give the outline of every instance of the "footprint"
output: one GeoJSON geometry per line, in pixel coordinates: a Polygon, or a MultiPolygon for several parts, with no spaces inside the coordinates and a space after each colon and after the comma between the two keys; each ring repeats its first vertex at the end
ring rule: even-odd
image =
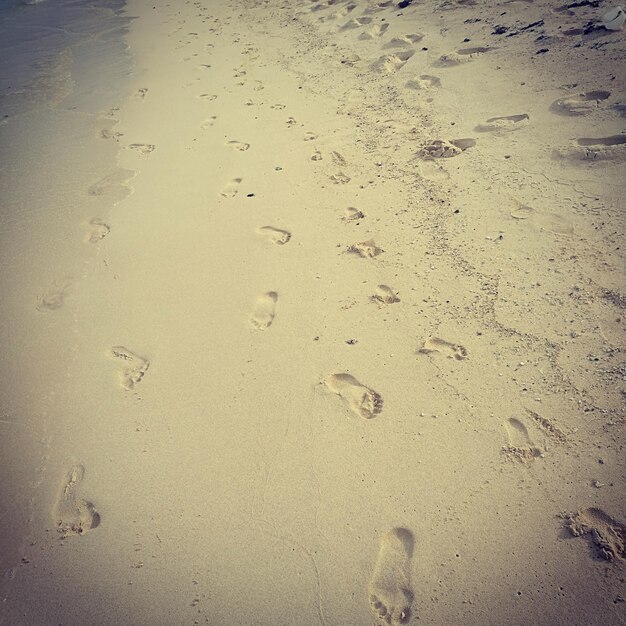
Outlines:
{"type": "Polygon", "coordinates": [[[354,207],[349,207],[345,209],[343,219],[345,221],[357,221],[366,217],[364,213],[360,210],[354,207]]]}
{"type": "Polygon", "coordinates": [[[92,218],[89,223],[93,228],[89,234],[88,233],[87,240],[91,243],[97,243],[109,234],[110,228],[106,223],[98,218],[92,218]]]}
{"type": "Polygon", "coordinates": [[[320,151],[316,151],[310,158],[310,160],[315,161],[321,161],[323,157],[320,151]]]}
{"type": "Polygon", "coordinates": [[[211,116],[202,122],[200,127],[205,130],[214,126],[217,119],[217,116],[211,116]]]}
{"type": "Polygon", "coordinates": [[[372,65],[372,69],[382,72],[394,73],[401,69],[415,53],[412,49],[408,51],[400,52],[382,56],[372,65]]]}
{"type": "Polygon", "coordinates": [[[133,93],[133,97],[137,99],[144,99],[148,91],[148,88],[139,88],[133,93]]]}
{"type": "Polygon", "coordinates": [[[467,349],[462,345],[452,343],[440,338],[432,337],[425,341],[422,347],[418,351],[418,353],[425,354],[435,353],[435,352],[444,354],[449,358],[453,358],[458,361],[465,360],[468,356],[467,349]]]}
{"type": "Polygon", "coordinates": [[[505,423],[505,427],[507,431],[509,440],[509,445],[504,447],[504,451],[508,456],[516,458],[521,461],[527,462],[532,460],[541,456],[542,452],[540,448],[536,447],[530,438],[527,428],[521,421],[511,416],[505,423]]]}
{"type": "Polygon", "coordinates": [[[614,519],[601,509],[592,507],[565,516],[565,526],[572,536],[578,537],[585,536],[591,543],[600,558],[611,561],[617,560],[622,561],[626,560],[626,525],[614,519]]]}
{"type": "Polygon", "coordinates": [[[250,322],[257,330],[264,330],[271,326],[275,316],[275,310],[278,294],[274,290],[263,294],[257,298],[250,317],[250,322]]]}
{"type": "Polygon", "coordinates": [[[246,151],[250,148],[250,144],[248,143],[238,141],[234,140],[230,140],[232,141],[228,141],[226,145],[230,146],[235,149],[239,151],[246,151]]]}
{"type": "Polygon", "coordinates": [[[198,97],[201,99],[209,101],[213,101],[217,99],[219,97],[215,94],[211,94],[203,93],[205,94],[200,94],[198,97]]]}
{"type": "Polygon", "coordinates": [[[270,106],[271,109],[280,110],[282,110],[286,108],[286,105],[282,104],[278,103],[280,104],[275,104],[270,106]]]}
{"type": "Polygon", "coordinates": [[[127,390],[132,390],[136,384],[140,382],[148,369],[150,362],[136,355],[126,348],[122,346],[118,346],[110,349],[108,353],[110,357],[125,361],[125,366],[120,371],[120,379],[122,387],[127,390]]]}
{"type": "Polygon", "coordinates": [[[562,158],[577,161],[612,161],[616,163],[620,163],[626,161],[626,134],[597,138],[580,138],[572,145],[555,151],[556,156],[562,158]]]}
{"type": "Polygon", "coordinates": [[[347,403],[351,411],[361,418],[370,419],[376,416],[382,412],[383,404],[383,399],[377,392],[363,385],[351,375],[346,373],[329,375],[324,381],[329,390],[338,395],[347,403]]]}
{"type": "Polygon", "coordinates": [[[426,90],[441,87],[441,80],[437,76],[424,74],[417,78],[409,80],[406,84],[406,86],[412,89],[421,90],[426,90]]]}
{"type": "Polygon", "coordinates": [[[358,28],[362,26],[371,24],[373,18],[365,17],[359,18],[352,18],[342,26],[340,28],[341,31],[358,28]]]}
{"type": "Polygon", "coordinates": [[[224,187],[220,193],[221,196],[225,198],[232,198],[236,196],[239,190],[239,186],[242,182],[242,178],[234,178],[224,187]]]}
{"type": "Polygon", "coordinates": [[[416,44],[424,38],[424,34],[419,33],[415,33],[393,38],[383,46],[384,49],[395,48],[402,48],[411,47],[416,44]]]}
{"type": "Polygon", "coordinates": [[[561,235],[570,236],[574,234],[574,229],[572,223],[568,220],[555,213],[547,212],[540,212],[529,206],[517,202],[517,207],[509,214],[515,219],[520,221],[527,220],[535,226],[549,231],[557,235],[561,235]]]}
{"type": "Polygon", "coordinates": [[[530,119],[528,114],[522,114],[516,115],[488,118],[485,123],[477,125],[474,130],[478,132],[489,132],[502,133],[516,130],[527,125],[530,119]]]}
{"type": "Polygon", "coordinates": [[[91,502],[78,497],[77,493],[85,471],[83,465],[75,465],[70,471],[62,483],[58,497],[52,511],[53,519],[59,533],[64,537],[71,535],[81,535],[97,527],[100,523],[100,516],[91,502]]]}
{"type": "Polygon", "coordinates": [[[378,303],[383,304],[391,304],[400,302],[400,300],[396,293],[387,285],[382,284],[377,286],[376,293],[371,296],[371,300],[378,303]]]}
{"type": "Polygon", "coordinates": [[[129,145],[128,144],[128,148],[138,152],[142,155],[146,155],[154,151],[156,145],[152,144],[134,143],[129,145]]]}
{"type": "Polygon", "coordinates": [[[346,184],[350,182],[351,178],[342,172],[338,172],[335,174],[330,176],[330,179],[333,183],[338,184],[346,184]]]}
{"type": "Polygon", "coordinates": [[[494,49],[495,48],[483,47],[474,47],[470,48],[465,48],[440,56],[438,60],[434,63],[435,66],[442,67],[452,67],[460,65],[470,61],[484,53],[494,49]]]}
{"type": "Polygon", "coordinates": [[[290,232],[269,226],[265,226],[257,229],[257,233],[263,236],[273,243],[279,245],[283,245],[290,241],[291,236],[290,232]]]}
{"type": "Polygon", "coordinates": [[[388,22],[378,25],[379,24],[374,25],[366,31],[362,32],[359,36],[359,40],[369,40],[381,37],[385,33],[389,26],[388,22]]]}
{"type": "Polygon", "coordinates": [[[364,258],[372,258],[384,252],[384,250],[376,245],[373,239],[367,240],[367,241],[355,243],[348,247],[347,252],[357,254],[364,258]]]}
{"type": "Polygon", "coordinates": [[[608,99],[611,94],[609,91],[598,90],[578,94],[564,98],[558,99],[551,104],[550,109],[553,113],[561,115],[572,116],[578,116],[585,115],[598,108],[604,100],[608,99]]]}
{"type": "Polygon", "coordinates": [[[352,67],[356,65],[361,59],[359,55],[355,54],[351,54],[344,56],[340,59],[340,63],[347,66],[352,67]]]}
{"type": "Polygon", "coordinates": [[[448,158],[456,156],[460,154],[467,149],[476,146],[476,139],[466,138],[468,139],[449,140],[434,140],[423,146],[416,156],[423,158],[428,158],[432,159],[441,158],[448,158]]]}
{"type": "Polygon", "coordinates": [[[380,620],[388,624],[404,624],[409,621],[413,599],[413,593],[410,580],[411,561],[414,548],[414,538],[412,532],[405,528],[394,528],[382,537],[377,561],[368,588],[370,601],[372,610],[380,620]]]}
{"type": "Polygon", "coordinates": [[[90,186],[87,190],[88,195],[93,196],[101,196],[111,192],[127,191],[130,187],[129,182],[135,175],[135,172],[131,170],[119,169],[106,176],[90,186]]]}
{"type": "Polygon", "coordinates": [[[60,281],[56,281],[52,288],[47,292],[38,296],[37,301],[36,309],[42,312],[56,310],[62,307],[64,303],[64,298],[68,290],[72,283],[71,279],[65,279],[60,281]]]}
{"type": "Polygon", "coordinates": [[[434,181],[443,181],[449,179],[450,175],[444,168],[442,165],[434,160],[423,160],[418,167],[419,175],[424,179],[434,181]]]}

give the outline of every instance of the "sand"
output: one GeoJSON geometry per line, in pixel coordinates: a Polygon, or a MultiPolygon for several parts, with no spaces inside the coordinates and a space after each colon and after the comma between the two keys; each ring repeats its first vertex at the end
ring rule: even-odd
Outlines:
{"type": "Polygon", "coordinates": [[[3,384],[0,623],[9,625],[156,624],[543,624],[625,624],[626,513],[624,439],[625,322],[624,207],[626,161],[625,30],[609,31],[597,24],[609,2],[417,2],[232,1],[163,3],[129,0],[126,44],[134,62],[124,97],[91,113],[65,92],[33,114],[4,118],[0,138],[20,167],[4,165],[2,284],[3,384]]]}

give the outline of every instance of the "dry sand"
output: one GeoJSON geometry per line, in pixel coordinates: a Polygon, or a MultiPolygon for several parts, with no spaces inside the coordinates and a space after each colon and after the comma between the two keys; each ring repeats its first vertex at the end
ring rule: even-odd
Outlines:
{"type": "Polygon", "coordinates": [[[624,438],[625,321],[624,210],[626,149],[624,31],[611,32],[595,25],[610,3],[509,2],[384,2],[234,1],[165,3],[130,0],[128,44],[135,61],[133,95],[100,115],[93,131],[101,143],[89,181],[72,174],[90,157],[71,133],[44,139],[10,118],[2,129],[27,153],[49,149],[51,165],[10,196],[17,216],[3,227],[9,251],[3,268],[2,567],[0,622],[8,625],[159,624],[266,625],[457,624],[625,624],[626,512],[624,438]],[[61,207],[53,220],[29,218],[28,208],[46,176],[58,181],[48,202],[61,207]],[[117,167],[106,166],[106,154],[117,154],[117,167]]]}

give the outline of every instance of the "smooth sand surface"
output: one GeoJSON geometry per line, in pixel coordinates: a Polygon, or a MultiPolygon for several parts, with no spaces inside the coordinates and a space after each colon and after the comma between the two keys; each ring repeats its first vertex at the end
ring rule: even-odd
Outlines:
{"type": "Polygon", "coordinates": [[[96,116],[92,134],[102,147],[90,154],[76,131],[44,134],[46,114],[61,124],[70,105],[55,101],[30,124],[10,117],[0,129],[23,163],[42,149],[50,163],[21,177],[4,168],[12,190],[5,203],[3,268],[2,567],[0,623],[10,625],[157,624],[290,625],[449,624],[625,624],[626,509],[624,439],[626,112],[625,30],[609,31],[597,24],[610,3],[426,1],[420,2],[254,0],[170,3],[130,0],[127,42],[135,63],[131,96],[96,116]]]}

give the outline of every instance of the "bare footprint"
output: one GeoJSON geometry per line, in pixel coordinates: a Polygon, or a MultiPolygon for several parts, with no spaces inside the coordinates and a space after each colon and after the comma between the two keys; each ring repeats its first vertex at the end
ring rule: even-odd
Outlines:
{"type": "Polygon", "coordinates": [[[530,437],[526,427],[518,418],[511,417],[505,423],[505,427],[508,435],[509,443],[504,449],[505,453],[509,456],[525,462],[530,461],[543,455],[541,449],[535,446],[530,437]]]}
{"type": "Polygon", "coordinates": [[[353,18],[340,27],[341,31],[359,28],[362,26],[370,24],[372,22],[372,18],[366,17],[362,17],[360,18],[353,18]]]}
{"type": "Polygon", "coordinates": [[[93,196],[100,196],[110,194],[117,196],[128,191],[130,187],[129,182],[136,174],[133,170],[118,169],[90,186],[87,190],[88,195],[93,196]]]}
{"type": "Polygon", "coordinates": [[[348,247],[347,252],[351,253],[356,254],[364,258],[373,258],[380,254],[384,252],[384,250],[376,245],[373,239],[362,242],[358,242],[348,247]]]}
{"type": "Polygon", "coordinates": [[[246,151],[250,148],[250,144],[245,142],[235,141],[237,140],[230,140],[232,141],[228,141],[226,145],[227,145],[239,151],[246,151]]]}
{"type": "Polygon", "coordinates": [[[467,137],[467,139],[449,140],[433,140],[423,146],[416,156],[423,158],[428,158],[432,159],[439,158],[448,158],[456,156],[460,154],[467,149],[476,146],[476,140],[467,137]]]}
{"type": "Polygon", "coordinates": [[[310,160],[315,161],[320,161],[323,159],[322,155],[320,151],[315,151],[315,152],[310,158],[310,160]]]}
{"type": "Polygon", "coordinates": [[[414,50],[408,50],[403,52],[399,52],[392,54],[382,56],[372,65],[372,69],[382,72],[390,73],[394,73],[401,69],[415,53],[414,50]]]}
{"type": "Polygon", "coordinates": [[[383,399],[377,392],[363,385],[351,375],[346,373],[329,375],[324,381],[329,390],[338,395],[347,403],[351,411],[358,416],[369,420],[382,412],[383,404],[383,399]]]}
{"type": "Polygon", "coordinates": [[[494,49],[495,48],[483,47],[473,47],[469,48],[463,48],[453,52],[440,56],[438,60],[434,63],[435,66],[440,67],[454,67],[469,62],[482,54],[494,49]]]}
{"type": "Polygon", "coordinates": [[[358,38],[361,40],[369,40],[381,37],[385,33],[389,26],[389,24],[387,23],[373,25],[371,28],[370,28],[360,34],[358,38]]]}
{"type": "Polygon", "coordinates": [[[89,223],[93,228],[87,235],[87,241],[91,243],[97,243],[109,234],[111,228],[105,222],[98,218],[92,218],[89,223]]]}
{"type": "Polygon", "coordinates": [[[438,162],[434,160],[423,160],[418,166],[419,175],[425,180],[438,181],[443,181],[450,178],[449,172],[438,162]]]}
{"type": "Polygon", "coordinates": [[[133,93],[133,97],[137,99],[144,99],[148,91],[148,88],[139,88],[133,93]]]}
{"type": "Polygon", "coordinates": [[[63,482],[52,512],[53,518],[58,531],[64,537],[71,535],[81,535],[98,526],[100,522],[100,516],[91,502],[78,497],[79,486],[83,479],[85,471],[83,465],[75,465],[69,472],[63,482]]]}
{"type": "Polygon", "coordinates": [[[528,114],[522,114],[516,115],[488,118],[485,123],[477,125],[474,130],[478,132],[485,132],[502,133],[517,130],[527,125],[530,119],[528,114]]]}
{"type": "Polygon", "coordinates": [[[148,369],[149,365],[149,361],[136,355],[126,348],[122,346],[118,346],[110,349],[108,353],[110,357],[124,361],[125,365],[119,372],[121,385],[125,390],[132,390],[136,384],[140,382],[148,369]]]}
{"type": "Polygon", "coordinates": [[[555,151],[555,156],[562,158],[576,161],[595,162],[604,162],[611,161],[617,163],[621,163],[626,161],[626,134],[622,134],[599,138],[579,138],[572,145],[555,151]]]}
{"type": "Polygon", "coordinates": [[[395,48],[403,48],[412,47],[424,38],[424,34],[420,33],[414,33],[392,38],[383,47],[384,49],[395,48]]]}
{"type": "Polygon", "coordinates": [[[217,116],[211,116],[203,121],[200,126],[201,128],[205,130],[214,126],[217,119],[217,116]]]}
{"type": "Polygon", "coordinates": [[[275,316],[275,311],[278,294],[273,291],[265,293],[258,297],[256,301],[249,319],[253,327],[259,330],[265,330],[272,324],[275,316]]]}
{"type": "Polygon", "coordinates": [[[405,528],[394,528],[382,537],[379,553],[368,588],[371,607],[378,619],[388,624],[404,624],[409,621],[413,599],[413,592],[410,579],[411,562],[414,548],[414,538],[412,532],[405,528]]]}
{"type": "Polygon", "coordinates": [[[134,143],[128,145],[128,148],[137,152],[143,156],[147,155],[155,150],[155,144],[134,143]]]}
{"type": "Polygon", "coordinates": [[[318,138],[318,135],[312,132],[306,132],[304,137],[304,141],[312,141],[318,138]]]}
{"type": "Polygon", "coordinates": [[[330,176],[330,180],[335,184],[346,184],[350,182],[351,178],[347,175],[344,173],[340,171],[335,174],[330,176]]]}
{"type": "Polygon", "coordinates": [[[529,206],[516,202],[516,206],[510,214],[515,220],[521,221],[528,220],[534,227],[551,232],[556,235],[571,236],[575,233],[572,223],[566,218],[555,213],[544,211],[540,212],[529,206]]]}
{"type": "Polygon", "coordinates": [[[560,115],[573,116],[578,116],[585,115],[600,107],[602,102],[607,99],[612,93],[608,91],[598,90],[583,93],[555,100],[550,107],[551,111],[560,115]]]}
{"type": "Polygon", "coordinates": [[[597,508],[588,508],[576,513],[565,516],[565,526],[574,537],[586,536],[600,558],[611,561],[618,560],[622,561],[626,560],[626,525],[614,519],[601,509],[597,508]]]}
{"type": "Polygon", "coordinates": [[[427,90],[441,87],[441,80],[436,76],[432,75],[422,74],[417,78],[409,80],[406,84],[408,88],[419,90],[427,90]]]}
{"type": "Polygon", "coordinates": [[[268,240],[273,243],[279,245],[283,245],[290,241],[291,237],[291,233],[287,231],[269,226],[264,226],[257,229],[257,233],[263,236],[268,240]]]}
{"type": "Polygon", "coordinates": [[[236,196],[239,190],[239,186],[242,182],[242,178],[234,178],[221,190],[220,195],[225,198],[232,198],[236,196]]]}
{"type": "Polygon", "coordinates": [[[60,309],[64,303],[64,299],[72,283],[71,278],[65,278],[54,282],[53,286],[45,293],[38,296],[37,301],[36,310],[44,312],[60,309]]]}
{"type": "Polygon", "coordinates": [[[400,302],[400,300],[396,293],[387,285],[382,284],[377,286],[375,294],[371,296],[371,300],[380,304],[391,304],[400,302]]]}
{"type": "Polygon", "coordinates": [[[215,94],[210,94],[204,93],[197,96],[201,99],[208,101],[213,101],[217,99],[219,97],[215,94]]]}
{"type": "Polygon", "coordinates": [[[357,221],[362,219],[366,217],[364,213],[360,210],[354,207],[347,207],[344,212],[343,221],[357,221]]]}
{"type": "Polygon", "coordinates": [[[452,343],[440,338],[432,337],[425,341],[422,347],[417,352],[422,354],[441,353],[445,355],[449,358],[453,358],[458,361],[465,360],[468,356],[467,349],[462,345],[452,343]]]}

